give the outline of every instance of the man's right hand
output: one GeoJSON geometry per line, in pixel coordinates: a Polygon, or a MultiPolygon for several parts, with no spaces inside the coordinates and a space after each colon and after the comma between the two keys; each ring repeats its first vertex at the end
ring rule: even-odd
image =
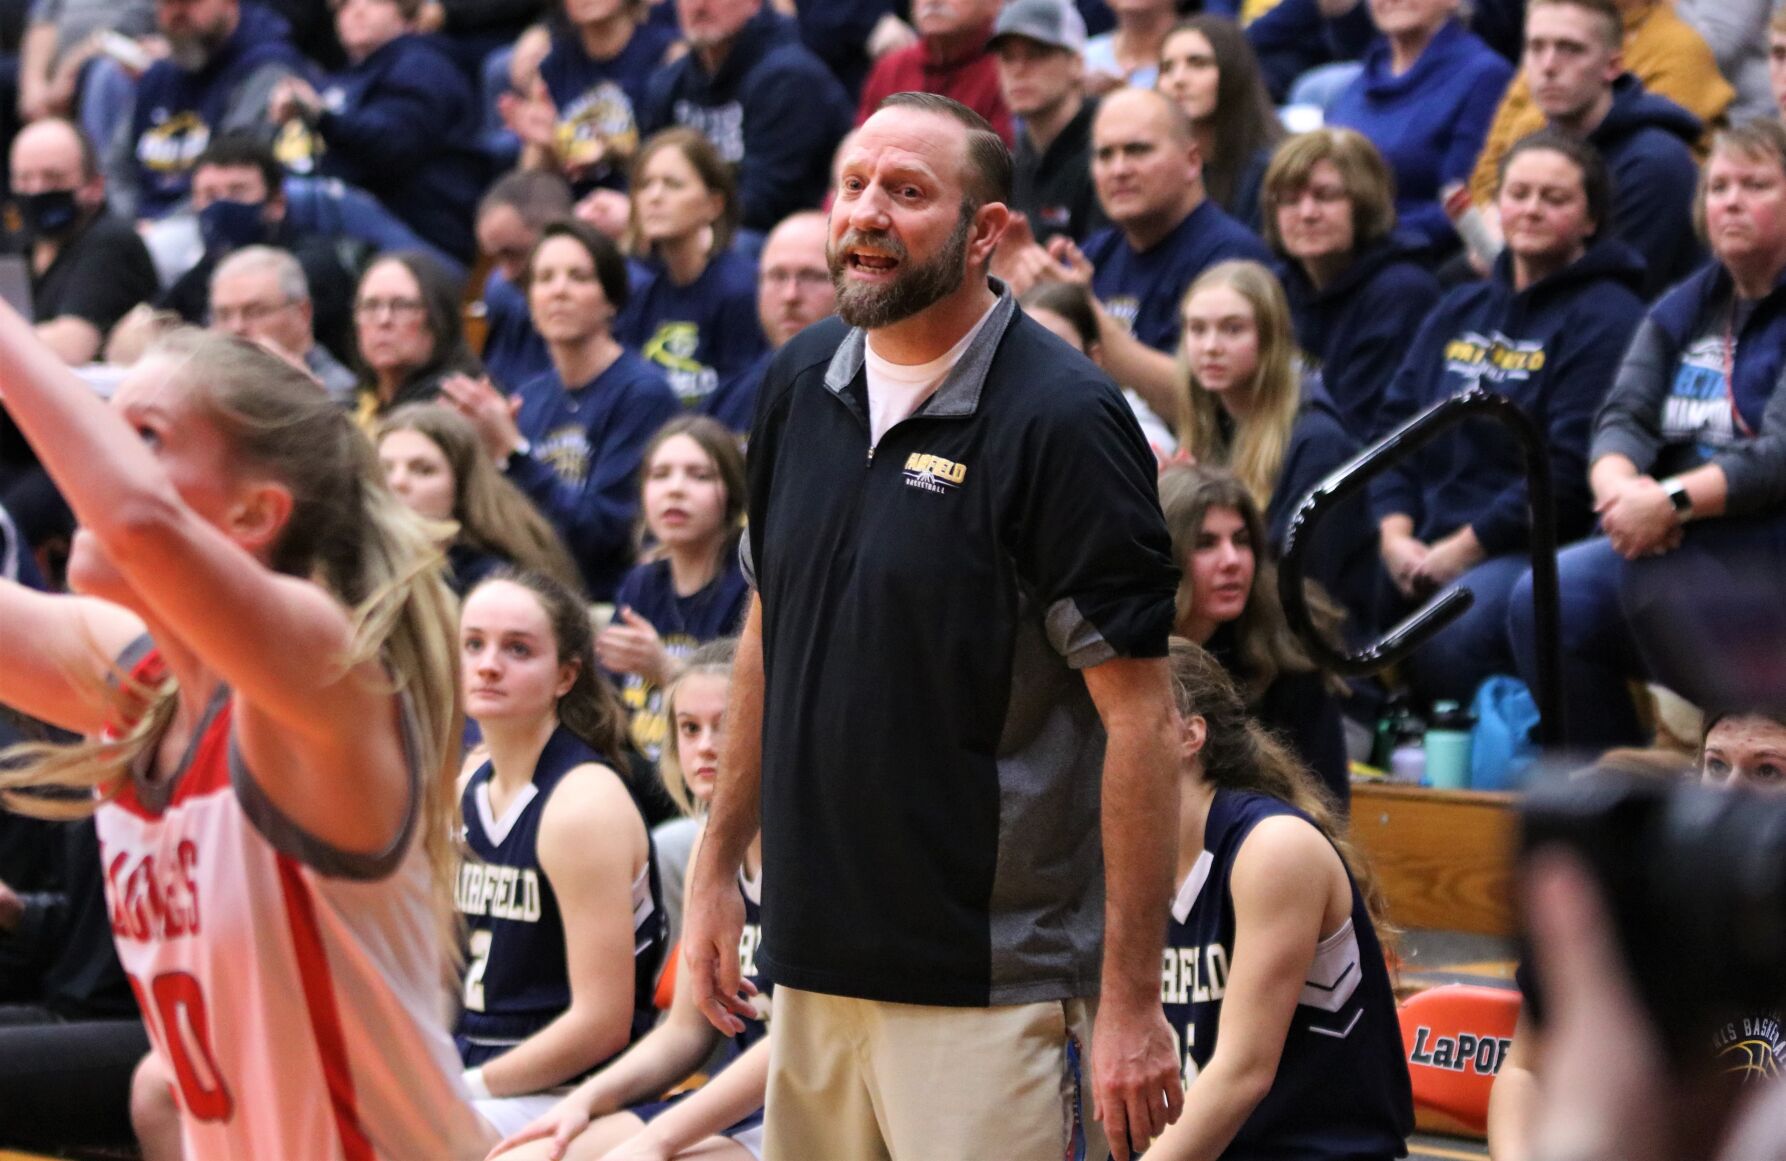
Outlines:
{"type": "Polygon", "coordinates": [[[723,1034],[734,1035],[745,1031],[744,1019],[756,1016],[749,998],[757,989],[742,978],[738,950],[745,919],[744,901],[732,873],[716,869],[706,857],[698,859],[685,893],[682,954],[691,992],[701,1013],[723,1034]]]}

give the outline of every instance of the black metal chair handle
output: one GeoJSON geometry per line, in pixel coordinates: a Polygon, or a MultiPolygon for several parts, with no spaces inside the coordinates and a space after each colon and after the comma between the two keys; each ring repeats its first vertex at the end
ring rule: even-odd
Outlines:
{"type": "Polygon", "coordinates": [[[1543,433],[1520,407],[1502,395],[1474,389],[1439,402],[1392,432],[1318,483],[1300,503],[1288,527],[1279,568],[1280,597],[1289,622],[1317,662],[1337,673],[1354,677],[1374,673],[1410,654],[1470,608],[1475,596],[1466,588],[1454,588],[1440,594],[1386,632],[1377,642],[1355,650],[1336,650],[1317,629],[1305,595],[1306,560],[1317,524],[1341,502],[1363,490],[1369,481],[1458,424],[1473,418],[1487,418],[1509,428],[1520,444],[1524,462],[1531,519],[1529,548],[1533,578],[1539,686],[1533,691],[1541,713],[1540,742],[1549,747],[1563,739],[1559,646],[1559,610],[1553,489],[1543,433]]]}

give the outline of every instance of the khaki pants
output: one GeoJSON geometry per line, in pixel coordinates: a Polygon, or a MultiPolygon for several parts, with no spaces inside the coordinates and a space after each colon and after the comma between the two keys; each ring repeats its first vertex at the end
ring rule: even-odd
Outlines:
{"type": "Polygon", "coordinates": [[[775,991],[764,1161],[1074,1161],[1107,1157],[1101,1126],[1090,1121],[1089,1054],[1095,1000],[1079,999],[987,1008],[937,1007],[868,1001],[778,987],[775,991]]]}

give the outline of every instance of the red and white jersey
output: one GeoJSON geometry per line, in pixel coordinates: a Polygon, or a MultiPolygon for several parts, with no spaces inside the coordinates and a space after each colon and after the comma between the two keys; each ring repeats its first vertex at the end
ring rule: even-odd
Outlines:
{"type": "MultiPolygon", "coordinates": [[[[442,1001],[446,962],[431,896],[429,867],[413,821],[385,856],[357,856],[333,850],[301,832],[264,798],[232,744],[227,690],[210,707],[177,771],[152,783],[137,775],[97,817],[108,902],[119,955],[137,996],[156,1053],[176,1081],[186,1157],[302,1161],[482,1157],[491,1143],[461,1084],[459,1063],[445,1026],[442,1001]]],[[[129,668],[153,681],[158,660],[152,653],[129,668]]]]}

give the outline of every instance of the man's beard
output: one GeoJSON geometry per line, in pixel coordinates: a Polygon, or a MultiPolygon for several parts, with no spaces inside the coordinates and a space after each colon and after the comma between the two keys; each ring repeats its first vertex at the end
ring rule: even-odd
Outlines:
{"type": "Polygon", "coordinates": [[[168,37],[170,58],[181,71],[192,73],[201,71],[211,60],[229,38],[230,32],[220,26],[209,29],[198,30],[186,35],[168,37]]]}
{"type": "Polygon", "coordinates": [[[836,298],[836,314],[851,326],[872,329],[885,327],[912,317],[958,289],[966,276],[966,251],[976,210],[970,203],[964,202],[956,227],[939,252],[926,262],[907,268],[908,250],[890,233],[851,231],[830,250],[827,256],[836,298]],[[845,252],[858,244],[890,253],[898,262],[894,279],[883,287],[850,282],[845,252]]]}

